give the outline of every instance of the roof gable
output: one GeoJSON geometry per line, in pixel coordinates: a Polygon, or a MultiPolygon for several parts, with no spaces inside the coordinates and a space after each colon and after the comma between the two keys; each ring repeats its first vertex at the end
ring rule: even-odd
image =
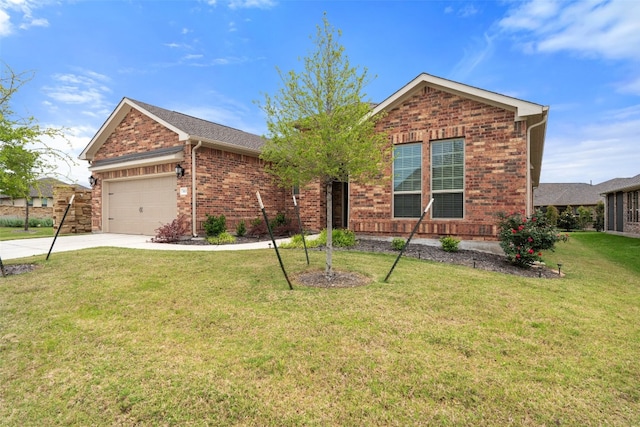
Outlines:
{"type": "Polygon", "coordinates": [[[523,120],[530,116],[541,115],[547,110],[547,107],[533,103],[475,87],[431,75],[426,73],[422,73],[375,107],[373,114],[392,108],[400,103],[416,89],[424,86],[428,86],[442,91],[455,94],[461,97],[475,100],[482,103],[491,105],[511,111],[515,112],[515,121],[523,120]]]}
{"type": "Polygon", "coordinates": [[[244,151],[257,154],[265,141],[260,136],[194,117],[124,97],[79,156],[81,160],[93,160],[96,153],[133,107],[134,108],[177,134],[179,141],[201,141],[210,145],[226,149],[244,151]]]}

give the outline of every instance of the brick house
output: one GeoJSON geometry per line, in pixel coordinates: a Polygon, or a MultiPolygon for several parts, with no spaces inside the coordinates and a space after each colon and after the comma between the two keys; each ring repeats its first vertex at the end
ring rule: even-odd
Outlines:
{"type": "MultiPolygon", "coordinates": [[[[495,213],[519,211],[531,213],[533,209],[533,189],[539,182],[548,111],[547,107],[422,73],[376,107],[374,113],[386,112],[379,124],[379,131],[386,132],[395,147],[395,158],[382,172],[392,178],[381,184],[334,183],[334,227],[346,227],[358,233],[391,236],[408,235],[430,198],[434,198],[433,208],[419,230],[420,237],[455,236],[461,239],[496,240],[495,213]]],[[[293,218],[291,191],[279,188],[265,171],[259,156],[263,140],[258,136],[133,100],[124,98],[80,155],[81,159],[89,161],[92,175],[95,179],[93,203],[93,231],[150,234],[161,224],[183,214],[189,218],[194,235],[202,232],[202,222],[208,214],[225,214],[230,228],[241,219],[250,220],[259,215],[254,192],[259,189],[269,213],[283,212],[293,218]],[[177,165],[184,169],[184,175],[176,176],[177,165]]],[[[320,231],[326,223],[326,207],[320,184],[300,188],[299,201],[305,228],[320,231]]]]}
{"type": "Polygon", "coordinates": [[[533,213],[533,189],[539,183],[548,111],[547,107],[426,74],[421,74],[376,107],[374,113],[385,111],[386,115],[379,124],[380,131],[385,131],[395,146],[393,162],[385,169],[385,175],[394,177],[384,185],[349,184],[348,227],[358,233],[393,236],[409,234],[430,199],[434,199],[433,207],[418,230],[418,236],[432,238],[449,235],[465,240],[495,240],[497,235],[496,212],[518,212],[533,213]]]}
{"type": "Polygon", "coordinates": [[[615,233],[620,233],[635,237],[640,237],[640,174],[630,178],[617,179],[620,184],[617,187],[609,189],[602,194],[605,196],[605,231],[615,233]]]}

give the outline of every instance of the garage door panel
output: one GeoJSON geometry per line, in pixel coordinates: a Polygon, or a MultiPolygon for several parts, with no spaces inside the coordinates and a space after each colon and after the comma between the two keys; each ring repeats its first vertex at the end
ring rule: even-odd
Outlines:
{"type": "Polygon", "coordinates": [[[109,186],[109,196],[108,210],[109,232],[128,234],[154,235],[157,228],[175,219],[177,211],[177,196],[176,187],[177,183],[175,175],[163,177],[112,182],[109,186]]]}

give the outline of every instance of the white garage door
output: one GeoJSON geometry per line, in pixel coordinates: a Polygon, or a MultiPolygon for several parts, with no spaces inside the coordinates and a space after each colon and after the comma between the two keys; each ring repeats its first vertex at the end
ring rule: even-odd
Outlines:
{"type": "Polygon", "coordinates": [[[108,231],[112,233],[154,235],[156,229],[165,224],[169,223],[177,217],[176,175],[156,178],[142,179],[127,181],[108,182],[107,195],[108,199],[106,204],[108,227],[108,231]]]}

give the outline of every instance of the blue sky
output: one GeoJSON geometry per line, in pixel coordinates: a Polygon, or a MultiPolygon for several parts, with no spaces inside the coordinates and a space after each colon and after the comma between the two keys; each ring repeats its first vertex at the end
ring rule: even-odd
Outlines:
{"type": "MultiPolygon", "coordinates": [[[[343,31],[340,40],[351,62],[375,77],[366,89],[368,101],[381,102],[422,72],[550,106],[541,182],[599,182],[618,177],[632,177],[640,172],[640,3],[636,0],[602,1],[289,1],[261,0],[173,1],[118,1],[0,0],[0,60],[16,72],[33,71],[35,76],[13,99],[13,110],[23,116],[35,116],[43,126],[65,127],[72,150],[53,140],[50,144],[66,148],[75,159],[124,96],[258,134],[266,133],[265,117],[254,101],[264,101],[264,93],[273,94],[282,86],[276,67],[284,71],[302,69],[300,59],[315,49],[312,39],[325,11],[332,26],[343,31]]],[[[87,186],[87,162],[80,162],[68,172],[71,179],[87,186]]]]}

